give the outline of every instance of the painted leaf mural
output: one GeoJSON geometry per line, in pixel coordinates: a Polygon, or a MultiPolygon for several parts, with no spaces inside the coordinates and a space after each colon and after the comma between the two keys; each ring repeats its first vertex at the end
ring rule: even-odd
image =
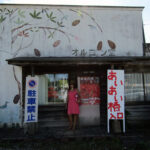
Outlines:
{"type": "Polygon", "coordinates": [[[80,22],[80,20],[75,20],[72,22],[72,26],[77,26],[80,22]]]}
{"type": "Polygon", "coordinates": [[[56,19],[55,21],[56,18],[57,17],[53,16],[53,12],[49,13],[51,14],[45,14],[47,15],[47,19],[48,17],[52,22],[56,23],[56,19]]]}
{"type": "Polygon", "coordinates": [[[25,11],[19,10],[18,11],[18,15],[23,18],[25,18],[25,11]]]}
{"type": "Polygon", "coordinates": [[[19,102],[20,96],[18,93],[14,98],[13,101],[14,104],[17,104],[19,102]]]}
{"type": "MultiPolygon", "coordinates": [[[[94,23],[94,25],[95,23],[98,28],[99,28],[100,32],[103,32],[101,26],[97,23],[96,19],[89,14],[85,11],[79,11],[84,14],[90,18],[91,18],[91,19],[94,23]]],[[[70,10],[78,14],[78,11],[71,9],[70,10]]],[[[82,16],[83,18],[83,15],[82,16]]],[[[80,21],[80,20],[79,19],[79,21],[80,21]]]]}
{"type": "Polygon", "coordinates": [[[116,47],[116,45],[113,41],[109,40],[108,41],[109,46],[111,49],[115,49],[116,47]]]}
{"type": "Polygon", "coordinates": [[[101,50],[102,48],[102,41],[99,41],[97,46],[97,50],[101,50]]]}
{"type": "Polygon", "coordinates": [[[36,12],[36,11],[35,9],[33,13],[30,13],[30,16],[35,19],[41,19],[40,14],[40,12],[36,12]]]}
{"type": "Polygon", "coordinates": [[[41,55],[39,50],[35,48],[34,51],[34,52],[36,56],[40,56],[41,55]]]}
{"type": "Polygon", "coordinates": [[[2,23],[6,18],[7,17],[0,16],[0,23],[2,23]]]}
{"type": "Polygon", "coordinates": [[[53,43],[53,47],[57,47],[61,42],[62,41],[58,40],[53,43]]]}
{"type": "Polygon", "coordinates": [[[24,23],[24,21],[19,18],[15,21],[14,22],[15,24],[20,25],[24,23]]]}
{"type": "Polygon", "coordinates": [[[83,15],[81,11],[79,9],[77,12],[78,16],[83,17],[83,15]]]}
{"type": "Polygon", "coordinates": [[[60,27],[64,27],[63,23],[61,22],[57,22],[57,25],[60,27]]]}

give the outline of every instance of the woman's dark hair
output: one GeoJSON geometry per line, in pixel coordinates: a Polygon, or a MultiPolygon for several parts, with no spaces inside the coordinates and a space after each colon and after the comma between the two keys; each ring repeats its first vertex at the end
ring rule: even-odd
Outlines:
{"type": "Polygon", "coordinates": [[[69,85],[74,85],[74,81],[72,79],[69,83],[69,85]]]}
{"type": "Polygon", "coordinates": [[[70,85],[74,85],[74,88],[76,88],[76,85],[74,81],[72,79],[69,83],[69,91],[70,89],[70,85]]]}

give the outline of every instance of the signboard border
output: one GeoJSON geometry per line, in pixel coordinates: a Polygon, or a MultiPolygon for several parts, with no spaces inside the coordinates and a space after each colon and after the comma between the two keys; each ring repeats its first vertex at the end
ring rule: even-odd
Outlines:
{"type": "MultiPolygon", "coordinates": [[[[110,69],[108,69],[107,72],[107,132],[110,133],[110,120],[108,116],[108,72],[110,71],[114,71],[112,70],[117,71],[123,71],[123,75],[124,74],[124,70],[110,69]]],[[[124,118],[122,119],[116,119],[119,120],[123,120],[123,133],[125,133],[125,98],[124,100],[124,111],[123,109],[124,113],[124,118]]],[[[124,82],[125,82],[125,78],[123,77],[124,78],[124,82]]]]}

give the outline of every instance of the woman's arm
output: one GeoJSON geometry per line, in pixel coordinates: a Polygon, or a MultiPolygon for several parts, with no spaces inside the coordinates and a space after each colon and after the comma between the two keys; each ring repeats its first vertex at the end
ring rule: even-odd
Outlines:
{"type": "Polygon", "coordinates": [[[68,107],[68,100],[69,102],[68,92],[67,94],[66,105],[66,110],[68,107]]]}
{"type": "Polygon", "coordinates": [[[80,92],[77,88],[78,99],[77,97],[77,102],[80,103],[81,102],[80,97],[80,92]]]}

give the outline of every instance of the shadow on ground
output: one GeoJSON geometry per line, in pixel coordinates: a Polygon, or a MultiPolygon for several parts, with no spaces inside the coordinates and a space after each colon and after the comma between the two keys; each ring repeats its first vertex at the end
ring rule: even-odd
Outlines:
{"type": "Polygon", "coordinates": [[[14,150],[12,149],[21,150],[35,150],[33,149],[40,150],[150,150],[150,132],[149,130],[143,131],[145,130],[128,130],[128,132],[124,134],[118,134],[110,133],[112,134],[107,134],[106,130],[102,130],[102,128],[98,127],[86,127],[75,130],[76,131],[69,130],[66,128],[47,128],[40,130],[33,135],[25,134],[24,135],[24,130],[20,128],[16,129],[17,128],[11,129],[7,128],[3,129],[0,129],[0,150],[14,150]]]}

